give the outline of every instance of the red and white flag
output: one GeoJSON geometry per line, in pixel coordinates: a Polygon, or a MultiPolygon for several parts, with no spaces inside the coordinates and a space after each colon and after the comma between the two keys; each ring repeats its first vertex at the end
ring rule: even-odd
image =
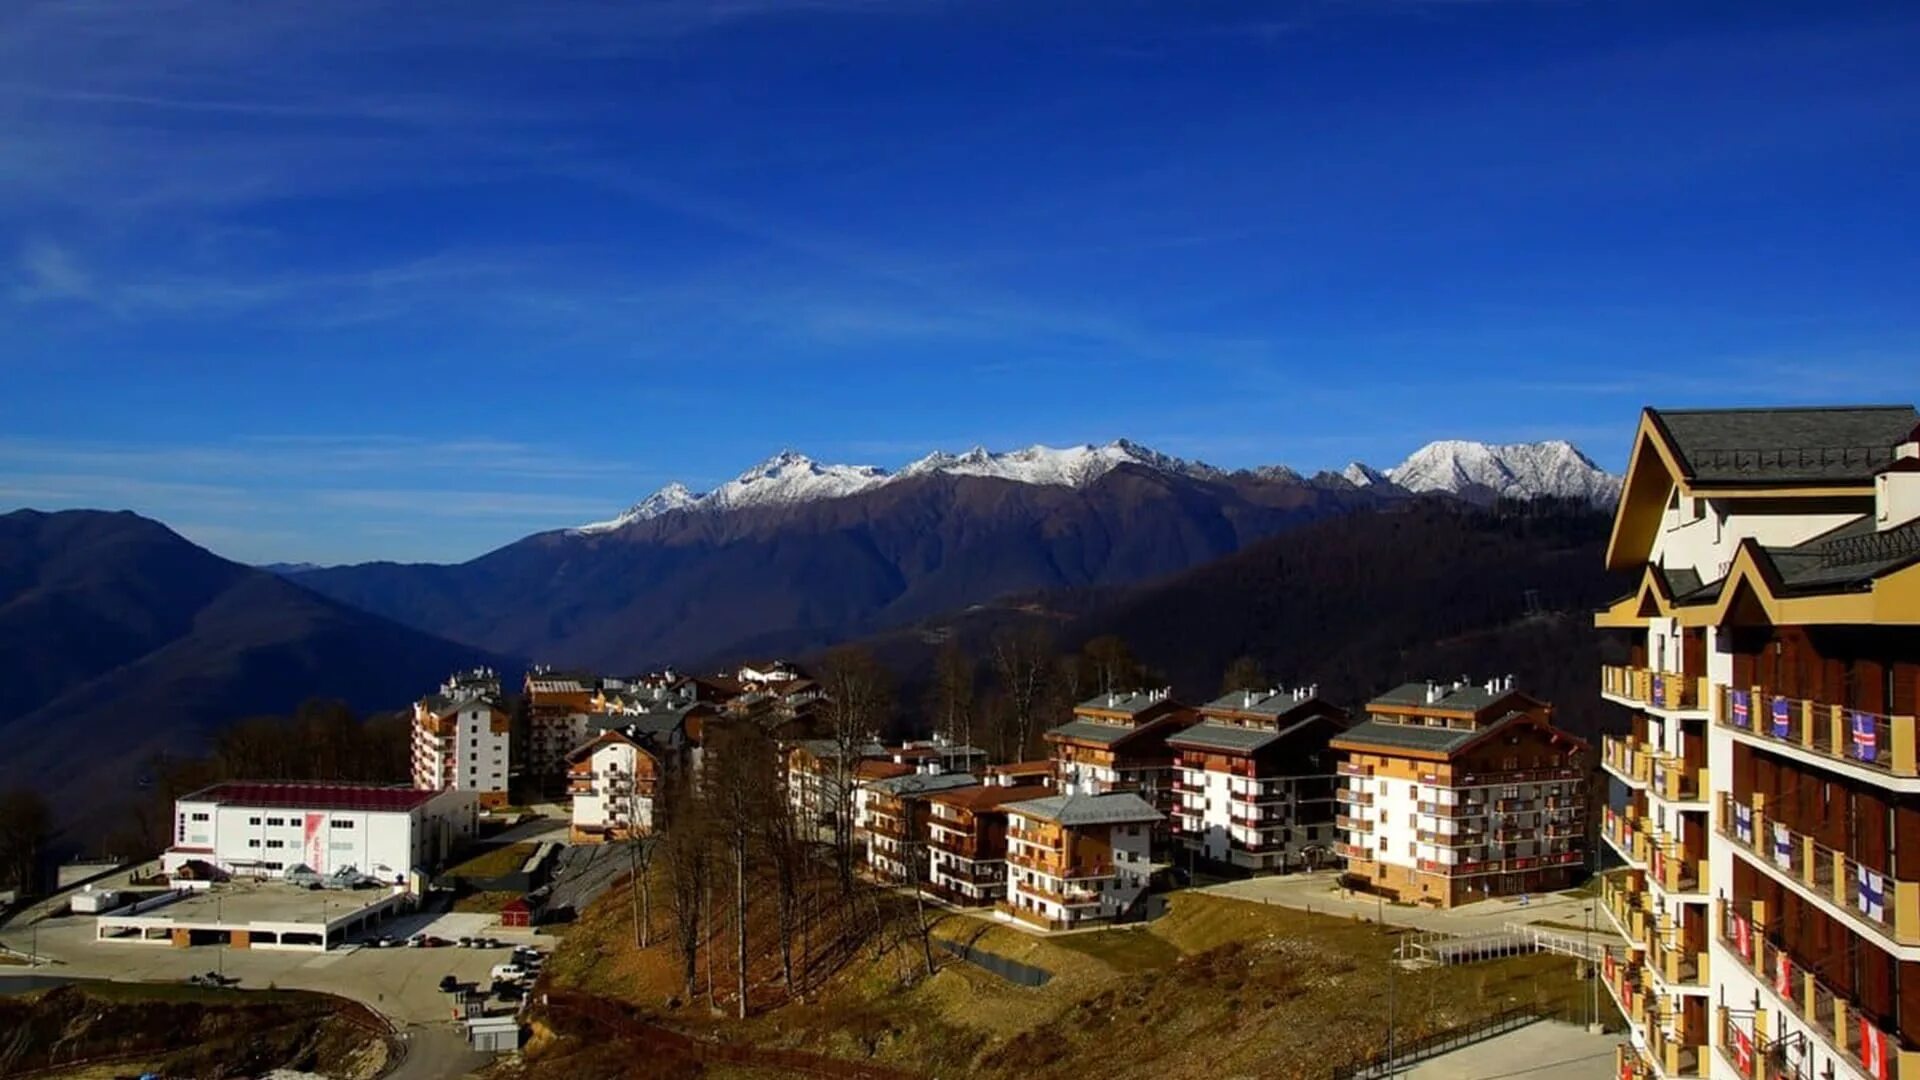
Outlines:
{"type": "Polygon", "coordinates": [[[1752,946],[1751,925],[1745,917],[1737,913],[1733,913],[1730,918],[1732,924],[1734,944],[1738,953],[1745,959],[1752,961],[1752,946]]]}
{"type": "Polygon", "coordinates": [[[1887,1036],[1863,1016],[1859,1020],[1861,1036],[1859,1054],[1866,1074],[1876,1080],[1890,1080],[1887,1036]]]}
{"type": "Polygon", "coordinates": [[[1779,996],[1791,1002],[1796,1001],[1796,996],[1793,992],[1793,983],[1792,964],[1789,956],[1783,951],[1776,952],[1774,978],[1774,989],[1779,996]]]}
{"type": "Polygon", "coordinates": [[[1754,1047],[1751,1037],[1744,1031],[1736,1027],[1733,1030],[1735,1063],[1738,1072],[1743,1076],[1751,1077],[1753,1073],[1754,1057],[1754,1047]]]}

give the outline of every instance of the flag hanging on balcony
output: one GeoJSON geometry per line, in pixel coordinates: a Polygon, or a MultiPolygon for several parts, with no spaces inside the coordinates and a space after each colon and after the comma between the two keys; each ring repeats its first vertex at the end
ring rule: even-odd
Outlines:
{"type": "Polygon", "coordinates": [[[1876,1080],[1890,1080],[1890,1066],[1886,1035],[1871,1023],[1865,1016],[1860,1016],[1859,1023],[1861,1036],[1859,1053],[1865,1073],[1876,1080]]]}
{"type": "Polygon", "coordinates": [[[1751,846],[1753,842],[1753,815],[1751,807],[1735,804],[1734,808],[1735,832],[1737,839],[1745,845],[1751,846]]]}
{"type": "Polygon", "coordinates": [[[1730,914],[1733,942],[1737,952],[1745,959],[1750,961],[1752,957],[1752,934],[1751,925],[1745,916],[1735,912],[1730,914]]]}
{"type": "Polygon", "coordinates": [[[1865,865],[1856,865],[1857,887],[1857,906],[1864,915],[1876,921],[1885,921],[1885,879],[1883,875],[1870,870],[1865,865]]]}
{"type": "Polygon", "coordinates": [[[1666,880],[1664,869],[1664,855],[1662,849],[1654,847],[1651,859],[1653,878],[1664,885],[1666,880]]]}
{"type": "Polygon", "coordinates": [[[1753,1076],[1754,1048],[1751,1036],[1735,1026],[1733,1030],[1735,1064],[1739,1073],[1743,1076],[1753,1076]]]}
{"type": "Polygon", "coordinates": [[[1775,957],[1775,966],[1773,984],[1775,992],[1782,998],[1797,1004],[1797,999],[1792,990],[1793,983],[1791,958],[1783,951],[1777,951],[1775,957]]]}
{"type": "Polygon", "coordinates": [[[1651,675],[1650,686],[1650,701],[1656,708],[1664,708],[1667,700],[1664,691],[1664,675],[1656,672],[1651,675]]]}
{"type": "Polygon", "coordinates": [[[1607,985],[1612,986],[1616,980],[1617,964],[1615,956],[1610,950],[1603,954],[1603,972],[1604,980],[1607,985]]]}
{"type": "Polygon", "coordinates": [[[1772,726],[1771,731],[1774,736],[1780,738],[1787,738],[1790,733],[1790,704],[1788,698],[1781,696],[1777,696],[1773,699],[1772,708],[1772,726]]]}
{"type": "Polygon", "coordinates": [[[1731,701],[1731,715],[1733,726],[1744,729],[1751,729],[1750,695],[1748,691],[1738,690],[1733,690],[1730,695],[1731,701]]]}
{"type": "Polygon", "coordinates": [[[1792,833],[1785,824],[1774,822],[1773,827],[1773,858],[1777,865],[1786,870],[1792,870],[1792,833]]]}
{"type": "Polygon", "coordinates": [[[1852,715],[1852,742],[1855,755],[1860,761],[1871,762],[1876,761],[1877,745],[1877,733],[1873,715],[1855,710],[1852,715]]]}

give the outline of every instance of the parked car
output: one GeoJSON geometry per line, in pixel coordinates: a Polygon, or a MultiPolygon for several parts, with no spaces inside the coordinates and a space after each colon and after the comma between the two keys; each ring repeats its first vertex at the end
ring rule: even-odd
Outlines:
{"type": "Polygon", "coordinates": [[[475,947],[477,940],[476,938],[464,936],[457,939],[457,946],[461,948],[470,948],[475,947]]]}
{"type": "Polygon", "coordinates": [[[408,939],[406,943],[407,947],[424,947],[427,942],[427,935],[423,934],[417,934],[408,939]]]}
{"type": "Polygon", "coordinates": [[[509,962],[496,965],[491,969],[490,976],[495,981],[519,982],[530,978],[532,974],[530,970],[515,962],[509,962]]]}
{"type": "Polygon", "coordinates": [[[493,995],[503,1002],[514,1002],[523,999],[526,995],[526,989],[518,982],[494,982],[492,989],[493,995]]]}
{"type": "Polygon", "coordinates": [[[459,989],[461,985],[458,979],[452,974],[446,974],[440,981],[438,985],[440,991],[446,993],[451,993],[459,989]]]}

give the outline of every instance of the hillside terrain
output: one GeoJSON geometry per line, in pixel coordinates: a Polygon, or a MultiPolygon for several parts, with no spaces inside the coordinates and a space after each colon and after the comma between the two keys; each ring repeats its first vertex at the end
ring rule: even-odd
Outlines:
{"type": "MultiPolygon", "coordinates": [[[[267,572],[230,562],[197,547],[158,523],[128,513],[19,511],[0,516],[0,656],[6,656],[9,676],[0,688],[0,786],[23,783],[41,788],[126,792],[152,755],[200,753],[211,730],[247,715],[289,712],[308,698],[329,696],[360,710],[402,707],[457,668],[485,662],[505,667],[509,661],[347,607],[267,572]]],[[[83,807],[63,802],[69,815],[83,807]]]]}

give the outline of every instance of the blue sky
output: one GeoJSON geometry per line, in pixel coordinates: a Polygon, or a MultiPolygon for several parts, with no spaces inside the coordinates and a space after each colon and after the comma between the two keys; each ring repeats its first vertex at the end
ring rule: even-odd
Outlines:
{"type": "Polygon", "coordinates": [[[0,16],[0,505],[128,507],[157,516],[225,555],[248,560],[464,559],[528,532],[606,516],[673,478],[708,486],[789,445],[823,459],[897,465],[929,450],[1131,439],[1220,465],[1392,463],[1431,438],[1571,439],[1618,469],[1640,405],[1918,399],[1920,12],[1908,4],[1366,0],[1217,4],[757,0],[465,3],[14,0],[0,16]]]}

